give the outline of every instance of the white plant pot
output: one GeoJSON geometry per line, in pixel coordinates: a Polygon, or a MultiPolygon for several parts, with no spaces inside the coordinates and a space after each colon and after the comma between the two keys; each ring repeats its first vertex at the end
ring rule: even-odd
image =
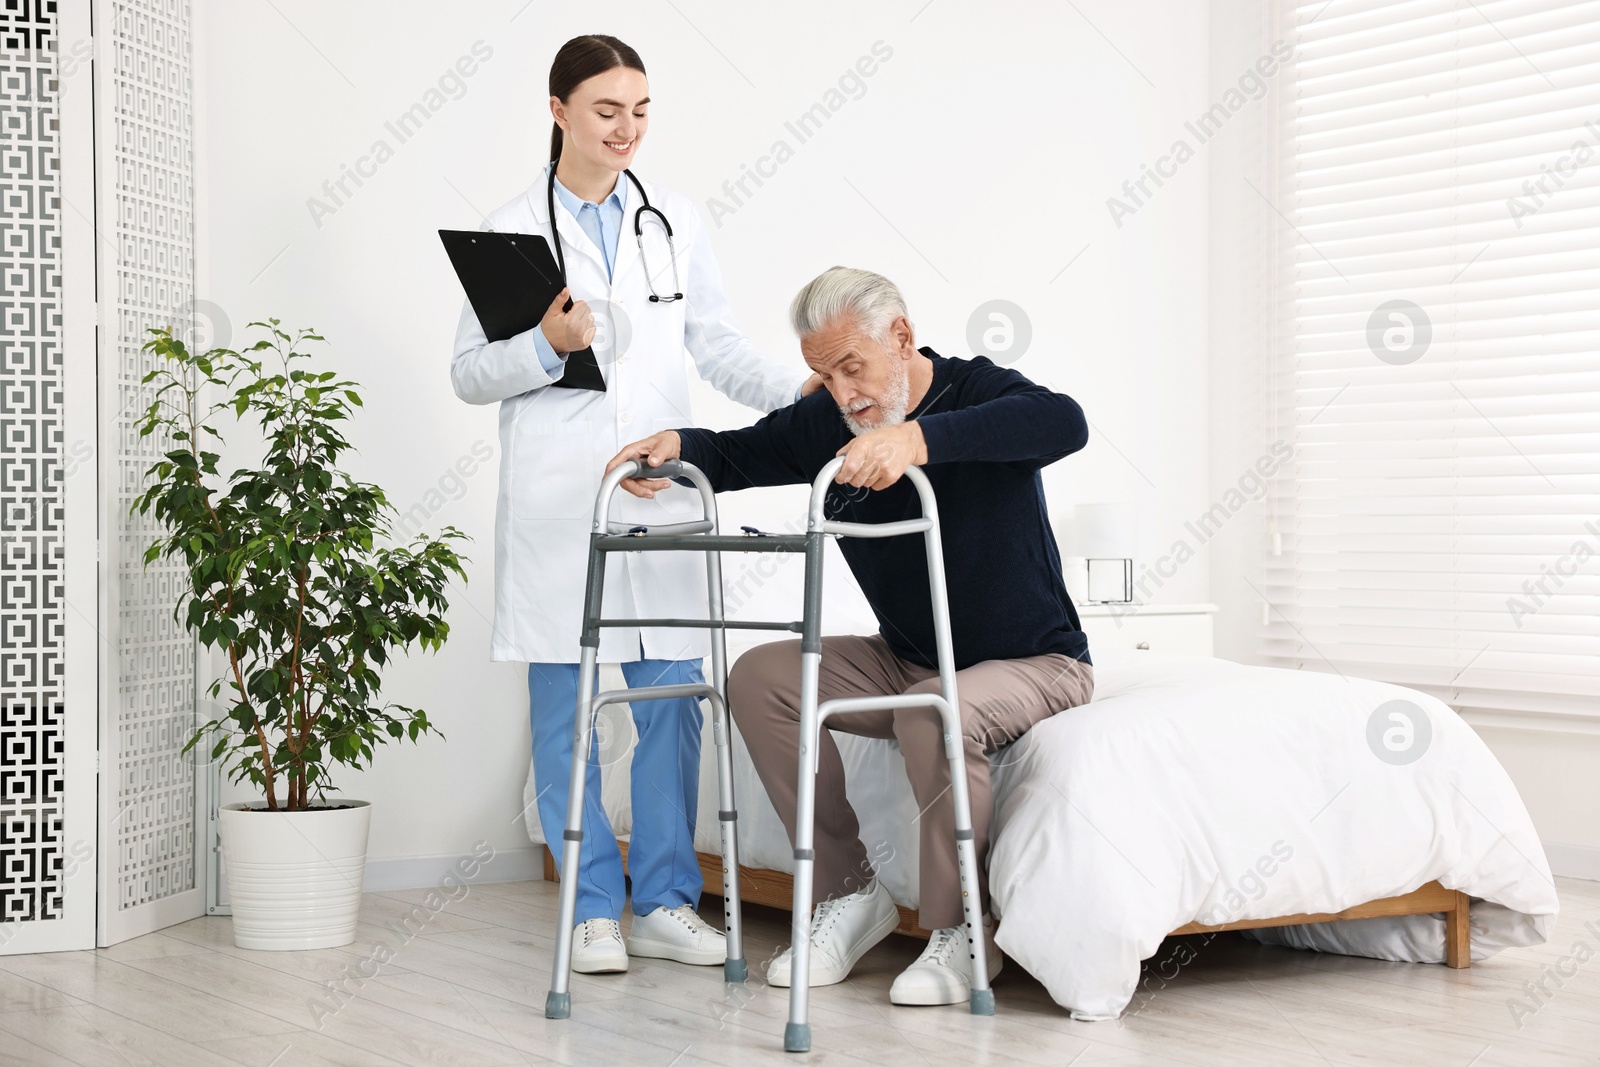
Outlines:
{"type": "Polygon", "coordinates": [[[219,814],[219,832],[231,906],[235,945],[243,949],[290,950],[337,947],[354,941],[366,857],[371,808],[369,802],[338,800],[349,807],[298,812],[270,812],[255,804],[225,804],[219,814]]]}

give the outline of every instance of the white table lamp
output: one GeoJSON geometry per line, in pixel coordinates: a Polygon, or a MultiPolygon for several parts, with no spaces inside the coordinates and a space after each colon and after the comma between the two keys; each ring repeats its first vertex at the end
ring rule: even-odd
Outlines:
{"type": "Polygon", "coordinates": [[[1095,603],[1131,603],[1133,599],[1133,556],[1137,532],[1134,508],[1132,502],[1101,502],[1075,505],[1073,517],[1072,554],[1085,557],[1087,568],[1087,601],[1095,603]]]}

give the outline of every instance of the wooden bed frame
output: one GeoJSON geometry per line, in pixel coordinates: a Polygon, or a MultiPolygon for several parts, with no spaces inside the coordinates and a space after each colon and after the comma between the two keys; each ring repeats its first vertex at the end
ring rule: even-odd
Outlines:
{"type": "MultiPolygon", "coordinates": [[[[1437,881],[1432,881],[1407,894],[1371,901],[1337,913],[1301,914],[1212,925],[1189,923],[1171,932],[1170,937],[1351,919],[1444,913],[1446,928],[1446,967],[1465,968],[1470,966],[1469,896],[1459,891],[1446,889],[1437,881]]],[[[782,872],[740,866],[740,888],[742,901],[788,910],[792,907],[793,889],[791,876],[782,872]]],[[[704,878],[705,892],[721,895],[723,866],[719,854],[697,853],[704,878]]],[[[931,932],[919,927],[917,911],[899,906],[901,921],[896,932],[927,939],[931,932]]],[[[558,881],[554,858],[547,846],[544,850],[544,876],[546,881],[558,881]]],[[[618,841],[626,869],[628,842],[618,841]]]]}

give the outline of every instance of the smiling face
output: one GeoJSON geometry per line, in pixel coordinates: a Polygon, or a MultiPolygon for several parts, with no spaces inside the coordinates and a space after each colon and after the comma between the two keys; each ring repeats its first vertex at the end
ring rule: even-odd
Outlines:
{"type": "Polygon", "coordinates": [[[552,115],[563,131],[563,156],[571,152],[591,166],[619,173],[629,167],[648,126],[648,82],[643,72],[624,66],[618,66],[582,81],[569,95],[565,102],[554,96],[550,98],[552,115]]]}
{"type": "Polygon", "coordinates": [[[902,315],[892,322],[883,341],[867,335],[853,316],[841,316],[800,340],[804,361],[819,375],[854,435],[903,422],[911,404],[910,361],[918,356],[909,322],[902,315]]]}

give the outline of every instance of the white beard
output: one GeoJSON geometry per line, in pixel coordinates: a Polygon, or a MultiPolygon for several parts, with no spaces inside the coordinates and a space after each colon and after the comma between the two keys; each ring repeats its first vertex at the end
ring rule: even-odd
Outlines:
{"type": "Polygon", "coordinates": [[[840,412],[852,434],[860,436],[873,430],[900,425],[905,421],[909,406],[910,392],[909,373],[904,361],[897,361],[894,375],[891,379],[882,398],[864,398],[857,401],[857,410],[867,406],[877,406],[883,418],[877,424],[868,426],[860,423],[853,417],[852,411],[840,405],[840,412]]]}

